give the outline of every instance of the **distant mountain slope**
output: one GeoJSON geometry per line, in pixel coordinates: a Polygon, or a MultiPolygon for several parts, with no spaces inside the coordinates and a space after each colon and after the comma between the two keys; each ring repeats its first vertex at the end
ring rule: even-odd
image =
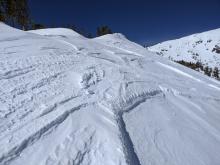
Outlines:
{"type": "Polygon", "coordinates": [[[156,45],[149,47],[148,50],[156,52],[160,55],[175,61],[179,61],[183,60],[187,62],[191,62],[195,63],[197,62],[201,62],[203,66],[207,66],[210,68],[214,69],[214,67],[218,67],[220,70],[220,29],[215,29],[217,30],[213,30],[197,34],[194,34],[189,36],[174,40],[172,40],[160,43],[156,45]]]}
{"type": "Polygon", "coordinates": [[[15,29],[0,23],[0,161],[0,165],[219,165],[220,159],[220,82],[178,64],[156,55],[137,44],[128,40],[121,34],[113,34],[91,39],[87,39],[68,29],[46,29],[26,32],[15,29]]]}

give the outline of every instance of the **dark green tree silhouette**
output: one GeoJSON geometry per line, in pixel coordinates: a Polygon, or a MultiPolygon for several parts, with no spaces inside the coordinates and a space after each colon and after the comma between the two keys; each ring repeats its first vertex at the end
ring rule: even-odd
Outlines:
{"type": "Polygon", "coordinates": [[[23,30],[26,30],[28,27],[30,22],[29,20],[29,16],[28,1],[26,0],[0,0],[0,19],[3,20],[7,23],[13,26],[13,27],[17,26],[21,26],[23,30]]]}
{"type": "Polygon", "coordinates": [[[5,1],[4,0],[0,0],[0,21],[4,22],[6,20],[5,15],[5,1]]]}
{"type": "Polygon", "coordinates": [[[218,79],[219,79],[219,70],[216,66],[213,71],[213,76],[218,79]]]}
{"type": "Polygon", "coordinates": [[[108,34],[112,34],[112,30],[107,26],[100,26],[102,27],[98,27],[97,30],[97,36],[100,36],[108,34]]]}
{"type": "Polygon", "coordinates": [[[32,23],[31,25],[31,29],[34,30],[40,29],[44,29],[46,27],[42,24],[36,23],[32,23]]]}
{"type": "Polygon", "coordinates": [[[27,30],[29,23],[30,23],[29,14],[28,1],[26,0],[19,0],[16,2],[17,10],[16,14],[17,18],[17,23],[21,26],[23,30],[27,30]]]}
{"type": "Polygon", "coordinates": [[[5,13],[7,18],[7,22],[11,23],[13,25],[11,26],[15,26],[15,22],[16,24],[18,14],[17,13],[17,7],[16,0],[6,0],[5,5],[5,13]]]}
{"type": "Polygon", "coordinates": [[[212,72],[212,68],[209,68],[207,65],[204,69],[205,76],[206,75],[210,77],[212,72]]]}

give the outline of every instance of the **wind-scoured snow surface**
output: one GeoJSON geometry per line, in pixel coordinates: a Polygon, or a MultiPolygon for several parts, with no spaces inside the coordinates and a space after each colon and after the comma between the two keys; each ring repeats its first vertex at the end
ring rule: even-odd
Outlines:
{"type": "Polygon", "coordinates": [[[121,34],[106,35],[95,39],[87,39],[74,32],[67,29],[50,29],[27,32],[19,31],[0,23],[0,165],[115,165],[220,165],[220,83],[194,71],[155,55],[138,45],[129,41],[121,34]]]}
{"type": "Polygon", "coordinates": [[[148,48],[151,51],[157,52],[159,55],[163,56],[172,60],[178,61],[183,60],[188,62],[192,62],[196,63],[198,61],[202,63],[203,65],[208,66],[211,68],[218,67],[220,70],[220,29],[215,29],[217,30],[213,30],[201,33],[195,34],[189,36],[174,40],[163,42],[148,48]]]}

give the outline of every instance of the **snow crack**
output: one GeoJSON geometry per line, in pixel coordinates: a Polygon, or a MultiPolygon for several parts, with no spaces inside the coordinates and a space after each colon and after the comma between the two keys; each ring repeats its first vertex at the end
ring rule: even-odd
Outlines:
{"type": "Polygon", "coordinates": [[[102,105],[113,111],[119,132],[119,134],[123,148],[124,153],[126,161],[128,165],[141,165],[140,161],[135,151],[134,145],[126,128],[126,125],[123,119],[123,117],[124,113],[128,113],[136,107],[147,100],[150,99],[157,97],[164,97],[162,90],[158,87],[151,89],[146,89],[147,87],[143,88],[143,83],[146,86],[145,82],[129,82],[127,83],[123,83],[119,86],[118,90],[118,94],[114,97],[115,90],[111,91],[113,89],[108,89],[104,94],[104,100],[102,101],[102,105]],[[147,90],[142,90],[145,89],[147,90]]]}

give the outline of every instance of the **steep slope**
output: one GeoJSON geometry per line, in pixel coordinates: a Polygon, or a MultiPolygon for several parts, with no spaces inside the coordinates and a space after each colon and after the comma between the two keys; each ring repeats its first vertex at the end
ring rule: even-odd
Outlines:
{"type": "Polygon", "coordinates": [[[203,33],[195,34],[182,38],[174,40],[163,42],[156,45],[148,48],[151,51],[157,52],[159,55],[163,56],[172,60],[178,61],[182,60],[195,63],[199,61],[200,62],[205,66],[209,66],[211,68],[218,67],[220,70],[220,29],[215,29],[217,30],[208,31],[203,33]]]}
{"type": "Polygon", "coordinates": [[[220,83],[182,66],[164,59],[153,54],[119,34],[107,35],[99,38],[91,39],[80,37],[66,29],[49,29],[38,31],[24,32],[16,30],[0,23],[1,34],[0,39],[0,165],[104,165],[141,165],[150,164],[159,165],[163,164],[172,165],[211,165],[218,165],[220,161],[220,83]]]}

